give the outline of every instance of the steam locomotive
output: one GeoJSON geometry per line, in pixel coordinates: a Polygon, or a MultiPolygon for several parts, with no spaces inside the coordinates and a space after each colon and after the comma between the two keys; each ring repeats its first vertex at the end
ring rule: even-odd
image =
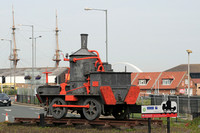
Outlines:
{"type": "Polygon", "coordinates": [[[51,85],[39,86],[37,89],[37,97],[47,113],[58,119],[65,117],[68,111],[68,109],[77,112],[83,118],[89,120],[93,120],[97,119],[101,115],[107,116],[112,115],[117,119],[125,119],[127,116],[131,107],[133,108],[135,104],[139,94],[140,90],[138,86],[131,86],[131,72],[113,72],[110,64],[102,62],[98,52],[94,50],[88,50],[87,46],[87,42],[88,34],[81,34],[81,48],[77,51],[70,55],[68,60],[68,54],[64,59],[64,61],[69,61],[70,65],[70,69],[68,71],[67,77],[70,77],[70,80],[66,80],[63,84],[62,82],[59,86],[49,86],[51,85]]]}

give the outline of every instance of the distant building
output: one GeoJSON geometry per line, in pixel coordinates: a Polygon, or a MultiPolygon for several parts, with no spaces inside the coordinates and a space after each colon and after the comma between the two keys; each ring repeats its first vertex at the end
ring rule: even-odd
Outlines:
{"type": "MultiPolygon", "coordinates": [[[[140,88],[140,95],[143,96],[153,94],[159,94],[178,95],[187,95],[188,91],[187,92],[188,79],[186,70],[181,72],[177,71],[178,72],[146,72],[136,73],[132,73],[132,85],[138,85],[140,88]]],[[[190,94],[192,95],[196,95],[196,88],[194,83],[191,79],[190,86],[190,94]]]]}
{"type": "MultiPolygon", "coordinates": [[[[200,64],[190,64],[190,76],[196,87],[196,94],[199,95],[200,95],[200,64]]],[[[183,64],[176,66],[165,71],[167,72],[171,72],[186,71],[187,73],[188,69],[188,64],[183,64]]]]}
{"type": "MultiPolygon", "coordinates": [[[[68,68],[66,67],[58,67],[60,68],[51,67],[45,68],[47,67],[39,67],[34,69],[34,84],[37,85],[44,85],[46,82],[46,76],[41,72],[45,72],[46,70],[49,72],[53,72],[49,74],[48,79],[49,84],[54,84],[65,82],[65,75],[67,74],[68,70],[68,68]]],[[[31,85],[32,69],[30,68],[16,68],[15,75],[16,86],[18,89],[18,87],[22,88],[26,88],[31,85]]],[[[14,84],[14,73],[13,69],[7,68],[9,69],[0,69],[0,86],[2,81],[2,76],[6,77],[5,78],[5,83],[3,83],[3,86],[10,86],[10,84],[13,88],[14,84]]]]}

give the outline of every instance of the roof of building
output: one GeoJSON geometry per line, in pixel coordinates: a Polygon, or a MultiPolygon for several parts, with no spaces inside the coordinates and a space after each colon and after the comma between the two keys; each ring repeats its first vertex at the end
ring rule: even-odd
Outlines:
{"type": "MultiPolygon", "coordinates": [[[[188,69],[188,64],[182,64],[177,66],[176,66],[167,70],[166,71],[166,72],[175,71],[187,71],[188,69]]],[[[200,73],[200,64],[190,64],[190,72],[193,73],[200,73]]]]}
{"type": "Polygon", "coordinates": [[[145,85],[139,85],[140,87],[140,89],[154,89],[159,87],[159,89],[174,89],[179,86],[182,80],[186,74],[186,71],[181,71],[183,72],[148,72],[136,73],[132,73],[131,79],[132,81],[132,85],[138,85],[140,79],[147,79],[147,84],[145,85]],[[162,82],[163,79],[171,79],[172,81],[171,85],[163,85],[162,82]]]}
{"type": "Polygon", "coordinates": [[[140,85],[140,88],[143,89],[148,89],[152,88],[156,80],[160,74],[162,72],[143,72],[139,73],[132,73],[131,77],[132,85],[138,85],[139,80],[142,79],[147,79],[143,77],[148,77],[149,79],[147,85],[140,85]]]}
{"type": "Polygon", "coordinates": [[[162,73],[158,80],[159,82],[159,89],[173,89],[177,87],[178,87],[184,77],[186,73],[187,72],[184,71],[180,72],[162,72],[162,73]],[[166,77],[170,77],[167,79],[171,79],[172,81],[171,85],[163,85],[162,82],[163,79],[166,79],[166,77]]]}
{"type": "MultiPolygon", "coordinates": [[[[53,75],[57,76],[61,74],[62,73],[67,70],[67,67],[57,67],[59,68],[53,67],[47,67],[49,68],[43,67],[38,67],[34,69],[34,71],[38,71],[45,72],[47,68],[48,73],[49,72],[53,72],[48,75],[53,75]]],[[[32,68],[16,68],[15,73],[16,76],[24,76],[26,71],[32,71],[32,68]]],[[[13,69],[7,68],[3,69],[0,69],[0,76],[6,76],[4,77],[10,76],[10,72],[13,74],[11,75],[15,75],[12,73],[14,73],[14,69],[12,68],[13,69]]]]}
{"type": "Polygon", "coordinates": [[[196,84],[200,83],[200,79],[199,78],[197,79],[192,79],[192,81],[196,84]]]}

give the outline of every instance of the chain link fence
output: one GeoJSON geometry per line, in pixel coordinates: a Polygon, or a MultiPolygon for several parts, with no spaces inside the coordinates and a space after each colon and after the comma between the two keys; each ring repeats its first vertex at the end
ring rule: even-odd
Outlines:
{"type": "Polygon", "coordinates": [[[171,101],[175,101],[177,104],[177,112],[178,117],[188,117],[188,115],[192,116],[194,118],[200,116],[200,97],[198,96],[189,96],[191,97],[186,96],[182,96],[168,95],[151,95],[147,98],[150,99],[151,103],[150,105],[162,105],[160,104],[164,101],[167,101],[169,98],[171,101]]]}
{"type": "Polygon", "coordinates": [[[39,101],[36,96],[36,91],[37,85],[35,85],[31,88],[18,88],[17,91],[17,102],[31,104],[39,104],[39,101]]]}
{"type": "Polygon", "coordinates": [[[25,72],[25,83],[30,87],[24,88],[18,88],[17,91],[17,97],[16,101],[22,103],[35,104],[39,104],[39,102],[36,96],[36,88],[41,85],[44,85],[45,83],[45,79],[46,79],[44,74],[42,74],[43,71],[42,70],[34,69],[34,74],[33,72],[32,74],[33,70],[31,69],[27,69],[25,72]],[[32,83],[32,88],[31,86],[32,83]]]}

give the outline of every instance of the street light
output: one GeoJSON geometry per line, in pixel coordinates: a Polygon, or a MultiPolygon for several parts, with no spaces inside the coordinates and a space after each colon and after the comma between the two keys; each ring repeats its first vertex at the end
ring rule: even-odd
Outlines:
{"type": "Polygon", "coordinates": [[[86,8],[83,10],[89,11],[90,10],[103,11],[105,12],[105,15],[106,19],[105,17],[106,25],[106,62],[108,62],[108,30],[107,17],[107,10],[105,9],[96,9],[90,8],[86,8]]]}
{"type": "MultiPolygon", "coordinates": [[[[9,41],[10,43],[10,57],[11,59],[12,53],[12,40],[8,39],[1,39],[1,41],[9,41]]],[[[11,68],[12,64],[12,61],[10,60],[10,89],[11,87],[11,80],[12,70],[12,66],[11,68]]],[[[15,85],[14,83],[14,87],[15,89],[15,85]]]]}
{"type": "Polygon", "coordinates": [[[189,50],[186,50],[188,54],[188,113],[191,113],[190,102],[190,98],[189,100],[190,94],[190,65],[189,61],[190,57],[189,59],[190,55],[191,52],[192,54],[192,50],[188,49],[189,50]]]}
{"type": "Polygon", "coordinates": [[[190,56],[190,53],[192,53],[192,50],[188,49],[189,50],[186,50],[188,54],[188,98],[190,95],[190,65],[189,61],[190,57],[189,59],[190,56]]]}
{"type": "MultiPolygon", "coordinates": [[[[36,69],[36,40],[37,38],[41,38],[43,36],[39,36],[34,38],[35,40],[35,66],[34,66],[36,69]]],[[[29,37],[29,39],[32,39],[32,37],[29,37]]]]}
{"type": "MultiPolygon", "coordinates": [[[[32,72],[31,85],[31,90],[33,85],[34,79],[34,39],[32,39],[32,72]]],[[[30,25],[18,24],[18,26],[25,26],[33,28],[32,29],[32,38],[34,38],[34,26],[32,25],[30,25]]]]}

